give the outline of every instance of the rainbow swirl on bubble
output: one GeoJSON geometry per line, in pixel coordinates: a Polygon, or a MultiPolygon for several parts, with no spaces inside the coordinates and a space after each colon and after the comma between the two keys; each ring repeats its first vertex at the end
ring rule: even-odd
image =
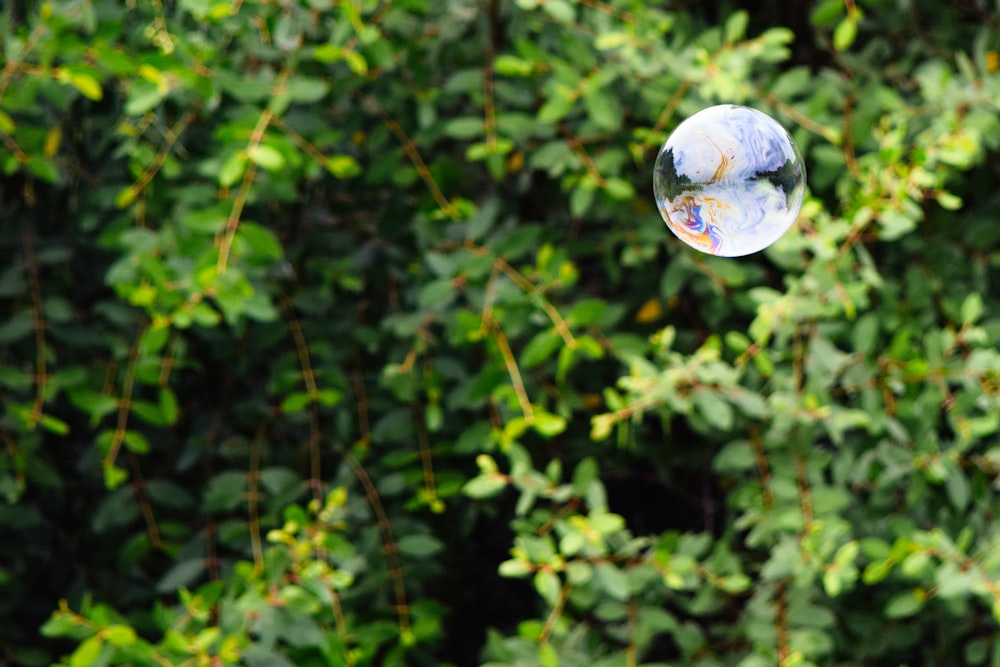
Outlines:
{"type": "Polygon", "coordinates": [[[731,257],[750,254],[768,247],[784,234],[795,221],[804,198],[805,171],[802,159],[790,135],[768,115],[750,108],[734,105],[722,105],[705,109],[681,123],[664,144],[657,158],[654,173],[654,193],[658,208],[669,229],[686,244],[708,254],[731,257]]]}

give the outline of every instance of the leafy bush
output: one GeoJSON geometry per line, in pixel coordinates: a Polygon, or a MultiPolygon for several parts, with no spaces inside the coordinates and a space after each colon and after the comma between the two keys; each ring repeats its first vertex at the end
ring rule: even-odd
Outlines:
{"type": "Polygon", "coordinates": [[[791,3],[779,13],[619,0],[175,1],[19,0],[0,8],[0,169],[0,405],[0,651],[11,664],[416,665],[799,665],[1000,664],[1000,546],[994,489],[1000,467],[1000,319],[996,318],[1000,193],[1000,7],[921,0],[791,3]],[[649,174],[658,146],[683,117],[717,102],[744,103],[770,112],[792,131],[807,161],[811,192],[795,229],[765,253],[739,261],[700,256],[670,237],[652,203],[649,174]]]}

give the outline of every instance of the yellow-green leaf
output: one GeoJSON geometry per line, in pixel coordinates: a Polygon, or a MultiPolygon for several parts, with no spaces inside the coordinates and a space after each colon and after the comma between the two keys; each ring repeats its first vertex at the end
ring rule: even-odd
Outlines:
{"type": "Polygon", "coordinates": [[[88,74],[79,72],[74,72],[69,75],[69,83],[75,87],[81,94],[90,99],[96,101],[100,101],[103,97],[103,92],[100,84],[95,78],[88,74]]]}
{"type": "Polygon", "coordinates": [[[226,187],[230,187],[242,178],[247,166],[247,155],[241,151],[231,155],[223,164],[218,175],[218,179],[221,186],[226,187]]]}
{"type": "Polygon", "coordinates": [[[247,153],[248,158],[259,166],[269,171],[278,171],[282,169],[286,163],[283,155],[277,150],[270,146],[262,144],[257,144],[248,148],[247,153]]]}
{"type": "Polygon", "coordinates": [[[16,130],[16,126],[12,118],[8,114],[1,110],[0,111],[0,131],[1,131],[7,134],[11,134],[16,130]]]}

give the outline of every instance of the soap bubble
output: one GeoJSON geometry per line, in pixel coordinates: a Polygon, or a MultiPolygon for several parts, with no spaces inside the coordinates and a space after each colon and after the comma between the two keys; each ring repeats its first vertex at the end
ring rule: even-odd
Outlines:
{"type": "Polygon", "coordinates": [[[795,221],[803,201],[805,186],[805,168],[801,155],[787,131],[766,113],[738,105],[720,105],[704,109],[682,122],[668,138],[656,159],[653,181],[655,199],[660,212],[670,230],[687,245],[709,254],[728,257],[748,255],[768,247],[784,234],[795,221]]]}

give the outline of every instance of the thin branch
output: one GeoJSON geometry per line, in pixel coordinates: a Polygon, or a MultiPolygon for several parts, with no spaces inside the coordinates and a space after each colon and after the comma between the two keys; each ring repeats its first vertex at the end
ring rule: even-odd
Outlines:
{"type": "Polygon", "coordinates": [[[394,536],[392,527],[378,493],[369,475],[358,459],[349,450],[343,449],[343,455],[351,467],[355,476],[363,486],[369,505],[376,516],[377,526],[383,542],[383,551],[386,556],[390,578],[392,579],[396,603],[395,607],[397,616],[400,635],[407,636],[411,633],[410,626],[409,609],[404,585],[402,565],[399,556],[398,544],[394,536]]]}
{"type": "Polygon", "coordinates": [[[626,667],[636,667],[637,663],[637,647],[636,638],[638,614],[638,608],[634,601],[630,600],[627,606],[627,628],[628,644],[625,651],[626,667]]]}
{"type": "Polygon", "coordinates": [[[171,128],[166,131],[166,140],[150,164],[129,188],[132,192],[134,197],[140,195],[149,184],[162,167],[176,143],[187,127],[195,118],[195,112],[189,111],[171,128]]]}
{"type": "Polygon", "coordinates": [[[540,297],[540,305],[553,323],[556,330],[570,348],[575,349],[578,343],[570,330],[568,325],[559,312],[546,297],[542,296],[541,290],[508,263],[501,256],[495,260],[495,266],[514,281],[526,294],[538,293],[540,297]]]}
{"type": "MultiPolygon", "coordinates": [[[[244,207],[249,196],[250,190],[256,176],[256,163],[248,157],[263,141],[267,129],[276,118],[270,108],[265,108],[260,115],[254,128],[251,132],[248,144],[244,151],[247,156],[248,162],[241,181],[240,188],[235,199],[220,242],[219,257],[217,264],[217,274],[222,275],[226,270],[231,249],[244,207]]],[[[273,92],[277,94],[284,90],[285,83],[291,75],[290,66],[286,64],[276,78],[273,92]]]]}
{"type": "Polygon", "coordinates": [[[582,4],[614,18],[618,18],[625,23],[630,24],[634,24],[635,20],[634,16],[629,12],[625,10],[620,10],[607,3],[600,0],[579,0],[582,4]]]}
{"type": "Polygon", "coordinates": [[[653,132],[657,134],[663,131],[670,119],[673,115],[691,84],[689,80],[683,80],[674,92],[664,109],[658,118],[653,128],[653,132]]]}
{"type": "Polygon", "coordinates": [[[9,59],[0,73],[0,102],[2,102],[5,92],[11,80],[26,56],[32,51],[43,34],[48,31],[48,26],[40,20],[34,27],[25,42],[18,56],[9,59]]]}
{"type": "MultiPolygon", "coordinates": [[[[217,266],[217,275],[221,275],[226,272],[230,253],[241,218],[243,210],[250,194],[250,189],[256,176],[256,163],[248,158],[248,163],[243,175],[240,187],[227,220],[220,244],[217,266]]],[[[265,131],[273,118],[273,114],[269,109],[265,109],[261,114],[255,127],[251,134],[249,143],[245,151],[248,155],[262,142],[265,131]]]]}
{"type": "MultiPolygon", "coordinates": [[[[496,128],[496,117],[494,99],[494,71],[493,64],[496,46],[493,39],[493,24],[487,29],[486,50],[484,61],[482,86],[484,97],[484,121],[487,147],[492,151],[496,146],[497,141],[496,128]]],[[[496,20],[494,3],[490,0],[491,8],[486,13],[486,19],[491,24],[496,20]]]]}
{"type": "Polygon", "coordinates": [[[838,137],[834,131],[816,122],[790,105],[779,98],[767,92],[763,89],[758,88],[756,92],[765,102],[787,116],[793,121],[805,129],[819,135],[835,146],[838,142],[838,137]]]}
{"type": "Polygon", "coordinates": [[[383,123],[397,139],[401,145],[402,149],[409,159],[430,192],[437,205],[453,220],[461,219],[461,215],[449,199],[444,195],[413,142],[397,121],[382,110],[373,99],[367,98],[364,105],[380,117],[383,123]]]}
{"type": "Polygon", "coordinates": [[[520,406],[525,419],[531,422],[534,417],[533,407],[528,396],[518,365],[506,336],[501,329],[497,320],[492,320],[492,327],[493,335],[502,356],[520,406]]]}
{"type": "Polygon", "coordinates": [[[139,329],[135,341],[130,348],[128,355],[128,360],[123,381],[121,396],[118,402],[118,411],[116,424],[110,447],[103,461],[104,465],[108,467],[114,466],[116,460],[127,433],[128,420],[131,408],[137,368],[138,356],[138,347],[139,341],[146,327],[144,326],[139,329]]]}
{"type": "Polygon", "coordinates": [[[587,172],[598,188],[606,186],[606,180],[600,172],[594,160],[592,159],[583,146],[582,140],[571,131],[567,125],[560,123],[558,129],[565,139],[568,145],[574,152],[582,162],[587,172]]]}
{"type": "Polygon", "coordinates": [[[780,580],[776,584],[775,607],[778,667],[786,667],[790,655],[788,634],[787,629],[787,607],[786,592],[787,584],[786,580],[780,580]]]}
{"type": "MultiPolygon", "coordinates": [[[[351,639],[347,629],[346,621],[341,602],[340,595],[333,586],[326,584],[327,590],[330,596],[335,624],[338,636],[346,648],[351,639]]],[[[353,651],[345,650],[344,655],[345,661],[348,667],[353,667],[356,663],[356,658],[353,651]]]]}
{"type": "Polygon", "coordinates": [[[302,369],[302,378],[310,398],[309,406],[310,436],[307,443],[310,465],[310,487],[317,502],[322,502],[321,456],[320,447],[322,436],[319,424],[319,417],[317,401],[319,392],[311,359],[300,321],[295,314],[292,302],[286,295],[281,298],[281,304],[287,318],[289,329],[293,337],[299,362],[302,369]]]}
{"type": "Polygon", "coordinates": [[[561,588],[555,604],[549,614],[539,635],[538,641],[540,645],[547,644],[556,624],[562,613],[569,596],[570,590],[570,586],[568,582],[564,582],[561,588]]]}
{"type": "Polygon", "coordinates": [[[254,561],[254,570],[259,573],[263,571],[264,564],[263,555],[263,547],[260,532],[259,505],[260,457],[262,444],[265,432],[265,426],[262,420],[251,443],[249,467],[247,476],[248,486],[247,490],[249,530],[254,561]]]}
{"type": "Polygon", "coordinates": [[[417,431],[418,455],[421,462],[424,482],[424,491],[426,495],[426,500],[432,508],[440,503],[437,493],[433,463],[433,457],[427,431],[426,421],[422,413],[421,407],[418,403],[414,403],[413,408],[415,425],[417,431]]]}
{"type": "Polygon", "coordinates": [[[22,223],[22,241],[24,249],[24,255],[32,304],[32,326],[35,334],[36,354],[35,371],[34,375],[36,391],[32,409],[27,426],[30,431],[42,417],[48,380],[46,360],[47,355],[46,330],[43,301],[38,266],[35,254],[32,235],[29,231],[26,224],[22,223]]]}
{"type": "MultiPolygon", "coordinates": [[[[811,534],[813,527],[814,515],[810,489],[808,481],[808,473],[805,458],[800,451],[796,451],[794,455],[797,479],[803,516],[803,537],[811,534]]],[[[804,549],[803,554],[804,558],[808,558],[808,553],[804,549]]]]}
{"type": "Polygon", "coordinates": [[[146,526],[151,545],[155,548],[163,548],[159,530],[146,488],[146,483],[141,471],[138,458],[134,453],[128,452],[128,458],[133,477],[132,487],[146,526]]]}
{"type": "Polygon", "coordinates": [[[766,509],[773,509],[774,505],[774,496],[771,488],[769,467],[766,455],[763,449],[763,445],[758,431],[756,425],[751,423],[749,426],[750,444],[753,451],[758,470],[758,474],[761,481],[764,505],[766,509]]]}

